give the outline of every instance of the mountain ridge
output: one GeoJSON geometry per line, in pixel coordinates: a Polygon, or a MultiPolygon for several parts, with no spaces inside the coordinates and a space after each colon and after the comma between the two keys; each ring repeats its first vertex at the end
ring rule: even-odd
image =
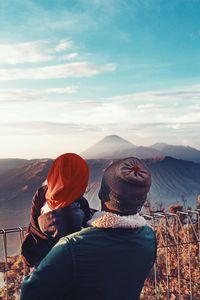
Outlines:
{"type": "Polygon", "coordinates": [[[188,145],[187,146],[179,145],[172,145],[164,143],[156,143],[151,146],[152,149],[155,149],[163,153],[163,155],[168,156],[174,157],[174,158],[192,161],[199,163],[200,163],[200,150],[199,150],[188,145]]]}
{"type": "Polygon", "coordinates": [[[136,146],[136,145],[124,139],[117,135],[111,135],[105,137],[101,140],[81,153],[82,156],[86,159],[119,159],[131,156],[136,156],[141,159],[149,158],[162,157],[164,156],[157,149],[153,149],[149,147],[140,146],[136,146]]]}
{"type": "Polygon", "coordinates": [[[148,146],[138,146],[117,135],[110,135],[105,137],[81,153],[82,156],[86,159],[119,159],[131,156],[135,156],[141,159],[146,159],[163,158],[169,156],[179,159],[193,161],[200,164],[200,150],[190,146],[176,145],[172,145],[165,143],[161,142],[148,146]]]}

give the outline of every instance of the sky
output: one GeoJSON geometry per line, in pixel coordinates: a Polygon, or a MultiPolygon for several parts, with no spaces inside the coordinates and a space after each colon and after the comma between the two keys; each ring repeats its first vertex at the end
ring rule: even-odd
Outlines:
{"type": "Polygon", "coordinates": [[[188,145],[200,149],[200,10],[200,0],[37,0],[0,0],[0,158],[40,158],[55,157],[65,152],[81,152],[101,139],[108,135],[116,134],[138,145],[148,146],[158,142],[173,144],[188,145]]]}

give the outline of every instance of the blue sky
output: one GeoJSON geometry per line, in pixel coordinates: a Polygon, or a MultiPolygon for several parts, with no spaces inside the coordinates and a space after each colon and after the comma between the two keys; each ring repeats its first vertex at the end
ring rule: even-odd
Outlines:
{"type": "Polygon", "coordinates": [[[71,151],[80,152],[108,134],[118,134],[138,145],[150,145],[157,142],[188,145],[200,148],[199,132],[200,128],[200,0],[175,0],[171,1],[159,0],[48,0],[9,0],[0,2],[0,136],[1,140],[0,157],[55,157],[61,153],[71,151]]]}

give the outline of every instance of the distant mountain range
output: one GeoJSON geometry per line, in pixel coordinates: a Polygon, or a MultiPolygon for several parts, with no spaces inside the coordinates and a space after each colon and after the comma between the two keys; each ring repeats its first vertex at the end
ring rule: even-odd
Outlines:
{"type": "MultiPolygon", "coordinates": [[[[105,137],[105,138],[81,154],[87,159],[90,169],[90,184],[86,195],[92,208],[100,208],[100,203],[98,199],[98,191],[102,175],[106,167],[115,160],[126,157],[135,156],[143,160],[151,170],[153,182],[150,192],[151,203],[155,206],[162,202],[165,207],[180,200],[183,198],[188,200],[188,204],[194,206],[198,195],[200,194],[200,151],[196,149],[189,147],[169,145],[161,143],[155,144],[150,147],[137,146],[115,135],[105,137]]],[[[53,161],[52,159],[35,159],[31,160],[21,159],[0,159],[0,227],[23,226],[28,224],[31,202],[34,193],[46,178],[49,169],[53,161]]]]}
{"type": "Polygon", "coordinates": [[[195,162],[200,163],[200,151],[196,149],[189,146],[175,145],[171,145],[163,143],[158,143],[153,145],[150,147],[159,151],[165,156],[170,156],[179,159],[181,159],[195,162]]]}
{"type": "Polygon", "coordinates": [[[157,149],[153,149],[148,147],[139,146],[139,147],[116,135],[110,135],[112,136],[107,136],[103,139],[82,153],[80,154],[87,159],[118,159],[133,156],[135,156],[141,159],[154,158],[163,157],[163,154],[159,151],[157,149]]]}
{"type": "Polygon", "coordinates": [[[195,162],[200,163],[200,151],[192,147],[179,145],[179,146],[174,145],[170,145],[163,143],[158,143],[148,147],[138,146],[135,145],[120,137],[116,135],[110,135],[112,136],[107,136],[103,139],[80,154],[87,159],[118,159],[126,157],[133,156],[137,157],[141,159],[153,159],[158,158],[162,159],[167,156],[179,159],[191,161],[195,162]]]}
{"type": "MultiPolygon", "coordinates": [[[[24,226],[28,224],[31,204],[31,200],[35,192],[46,178],[49,169],[53,161],[50,159],[38,159],[36,160],[26,160],[18,161],[17,166],[15,162],[13,169],[10,167],[11,161],[7,159],[8,167],[7,169],[5,162],[0,161],[0,227],[2,228],[20,226],[24,226]],[[2,162],[4,171],[3,172],[1,166],[2,162]]],[[[200,194],[200,164],[192,162],[166,157],[165,158],[151,159],[144,160],[144,162],[148,167],[152,174],[152,186],[150,192],[150,199],[153,206],[156,207],[162,202],[166,208],[171,203],[181,202],[181,198],[187,199],[189,205],[194,206],[198,195],[200,194]]],[[[100,203],[98,199],[98,192],[102,175],[106,167],[114,161],[110,159],[110,160],[94,159],[96,160],[87,160],[90,167],[90,182],[86,197],[89,200],[91,207],[100,209],[100,203]]]]}

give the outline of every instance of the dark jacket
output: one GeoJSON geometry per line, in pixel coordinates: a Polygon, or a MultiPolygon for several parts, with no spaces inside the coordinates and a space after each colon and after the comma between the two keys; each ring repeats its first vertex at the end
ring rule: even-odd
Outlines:
{"type": "Polygon", "coordinates": [[[29,228],[22,245],[22,255],[25,261],[28,266],[37,266],[40,262],[47,254],[54,245],[58,242],[59,238],[80,230],[82,227],[86,227],[86,224],[90,217],[90,211],[88,203],[86,199],[82,197],[75,202],[70,205],[69,206],[48,212],[41,215],[41,209],[44,205],[46,200],[45,195],[48,186],[41,186],[36,193],[33,198],[32,203],[29,228]]]}
{"type": "Polygon", "coordinates": [[[21,293],[21,300],[56,300],[60,299],[73,300],[138,300],[142,288],[145,280],[154,263],[156,254],[156,239],[153,231],[149,226],[145,226],[138,229],[106,228],[108,229],[90,228],[84,229],[80,232],[61,239],[57,245],[52,249],[36,270],[30,277],[26,277],[23,283],[21,293]]]}

